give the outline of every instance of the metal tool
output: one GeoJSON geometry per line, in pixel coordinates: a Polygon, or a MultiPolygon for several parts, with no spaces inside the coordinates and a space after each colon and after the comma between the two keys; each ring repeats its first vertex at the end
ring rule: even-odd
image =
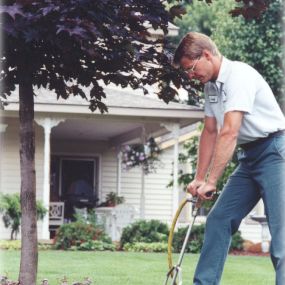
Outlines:
{"type": "MultiPolygon", "coordinates": [[[[202,202],[197,196],[192,198],[187,198],[183,200],[178,209],[173,220],[169,235],[168,242],[168,260],[169,268],[164,285],[170,284],[173,285],[182,285],[182,270],[181,266],[186,249],[190,236],[192,228],[195,222],[196,216],[197,218],[199,208],[201,207],[202,202]],[[172,264],[172,242],[176,223],[179,216],[184,206],[189,202],[193,203],[194,207],[192,213],[193,220],[189,224],[187,232],[185,236],[182,248],[179,256],[178,263],[175,265],[172,264]],[[178,278],[178,283],[176,282],[178,278]]],[[[214,192],[210,192],[206,193],[206,197],[213,197],[214,192]]]]}

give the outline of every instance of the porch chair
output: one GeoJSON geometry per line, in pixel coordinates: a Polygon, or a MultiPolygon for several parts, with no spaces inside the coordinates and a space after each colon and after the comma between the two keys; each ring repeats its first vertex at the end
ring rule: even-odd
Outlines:
{"type": "Polygon", "coordinates": [[[49,225],[50,237],[53,238],[58,227],[64,223],[64,202],[50,202],[49,209],[49,225]]]}

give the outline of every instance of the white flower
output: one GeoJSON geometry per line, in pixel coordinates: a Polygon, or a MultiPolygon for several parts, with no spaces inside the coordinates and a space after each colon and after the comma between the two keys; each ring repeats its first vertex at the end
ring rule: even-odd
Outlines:
{"type": "Polygon", "coordinates": [[[150,154],[150,149],[148,145],[144,145],[144,151],[146,156],[149,156],[150,154]]]}

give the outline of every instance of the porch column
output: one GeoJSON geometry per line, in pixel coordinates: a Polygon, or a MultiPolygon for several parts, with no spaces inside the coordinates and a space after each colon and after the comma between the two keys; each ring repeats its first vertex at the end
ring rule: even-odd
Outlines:
{"type": "Polygon", "coordinates": [[[179,162],[178,159],[179,153],[178,146],[179,148],[179,143],[180,127],[179,123],[167,123],[165,124],[161,124],[169,131],[171,131],[173,139],[174,139],[173,154],[173,186],[172,205],[172,216],[174,216],[179,205],[179,196],[178,177],[178,166],[179,162]]]}
{"type": "MultiPolygon", "coordinates": [[[[3,137],[2,133],[5,133],[6,129],[8,125],[6,124],[1,124],[0,122],[0,150],[2,150],[2,141],[3,137]]],[[[2,156],[0,154],[0,160],[2,156]]],[[[2,153],[1,151],[0,153],[2,153]]]]}
{"type": "MultiPolygon", "coordinates": [[[[35,121],[36,121],[38,125],[42,126],[44,129],[44,155],[43,178],[43,204],[45,208],[49,210],[50,194],[50,139],[51,129],[56,126],[61,122],[65,120],[63,119],[41,118],[36,118],[35,121]]],[[[49,214],[47,213],[44,218],[42,224],[41,239],[48,239],[50,238],[49,231],[49,214]]]]}
{"type": "MultiPolygon", "coordinates": [[[[145,174],[143,166],[141,168],[141,187],[140,204],[140,219],[145,219],[145,174]]],[[[144,125],[142,128],[141,141],[141,142],[144,146],[146,143],[146,133],[144,125]]]]}
{"type": "Polygon", "coordinates": [[[0,124],[0,134],[5,132],[8,125],[6,124],[0,124]]]}
{"type": "Polygon", "coordinates": [[[140,219],[145,219],[145,175],[143,167],[141,167],[141,188],[140,205],[140,219]]]}
{"type": "Polygon", "coordinates": [[[1,124],[0,122],[0,189],[2,189],[1,180],[2,182],[2,173],[3,161],[2,163],[3,156],[2,154],[4,153],[3,144],[3,132],[4,134],[8,125],[6,124],[1,124]]]}
{"type": "Polygon", "coordinates": [[[265,215],[264,204],[261,198],[260,201],[257,203],[256,208],[256,215],[260,216],[264,216],[265,215]]]}
{"type": "Polygon", "coordinates": [[[121,182],[122,166],[122,153],[120,149],[118,149],[117,156],[117,195],[120,196],[121,196],[122,191],[121,190],[121,182]]]}

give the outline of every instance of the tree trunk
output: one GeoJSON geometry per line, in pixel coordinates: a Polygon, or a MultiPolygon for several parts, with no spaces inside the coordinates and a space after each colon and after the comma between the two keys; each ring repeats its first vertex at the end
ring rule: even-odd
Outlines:
{"type": "Polygon", "coordinates": [[[22,214],[21,221],[21,241],[22,245],[21,250],[21,257],[19,279],[21,285],[36,285],[36,281],[38,258],[37,237],[36,199],[36,190],[35,159],[35,142],[34,119],[34,109],[33,88],[29,74],[24,68],[18,73],[20,74],[19,91],[19,106],[20,128],[20,158],[21,180],[21,210],[22,214]]]}
{"type": "Polygon", "coordinates": [[[15,233],[14,229],[12,229],[10,237],[10,240],[14,240],[15,239],[14,236],[14,231],[15,233]]]}

